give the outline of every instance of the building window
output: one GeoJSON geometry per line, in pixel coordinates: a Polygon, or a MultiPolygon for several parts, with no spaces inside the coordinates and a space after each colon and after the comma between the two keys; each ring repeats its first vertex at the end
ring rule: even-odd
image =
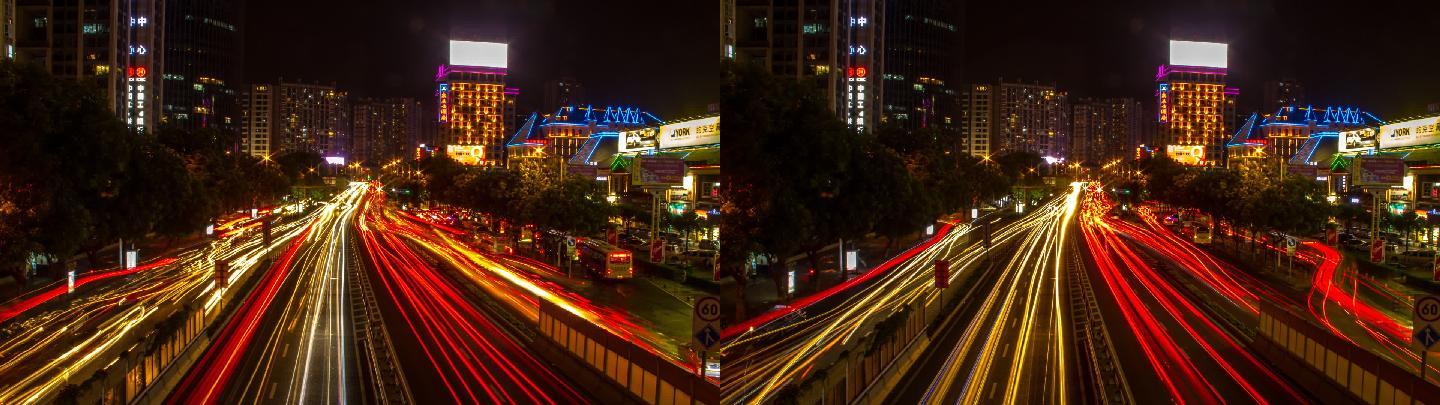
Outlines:
{"type": "Polygon", "coordinates": [[[765,17],[759,17],[754,19],[754,27],[757,28],[765,28],[767,24],[767,18],[765,17]]]}
{"type": "Polygon", "coordinates": [[[46,17],[38,17],[33,20],[34,28],[45,28],[48,22],[46,17]]]}

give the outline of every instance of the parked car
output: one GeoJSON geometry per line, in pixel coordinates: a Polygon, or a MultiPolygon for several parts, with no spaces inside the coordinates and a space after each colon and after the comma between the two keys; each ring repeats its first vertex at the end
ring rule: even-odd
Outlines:
{"type": "Polygon", "coordinates": [[[1435,255],[1435,251],[1421,250],[1415,250],[1391,255],[1392,261],[1396,262],[1409,267],[1426,267],[1431,265],[1435,255]]]}

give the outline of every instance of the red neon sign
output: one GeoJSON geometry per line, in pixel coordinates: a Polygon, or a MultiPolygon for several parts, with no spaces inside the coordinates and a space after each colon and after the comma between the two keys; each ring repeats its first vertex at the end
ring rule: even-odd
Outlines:
{"type": "Polygon", "coordinates": [[[863,67],[855,67],[847,68],[847,77],[856,78],[865,78],[868,74],[868,68],[861,66],[863,67]]]}
{"type": "Polygon", "coordinates": [[[148,74],[148,68],[141,66],[139,67],[131,67],[127,68],[127,77],[145,78],[148,74]]]}

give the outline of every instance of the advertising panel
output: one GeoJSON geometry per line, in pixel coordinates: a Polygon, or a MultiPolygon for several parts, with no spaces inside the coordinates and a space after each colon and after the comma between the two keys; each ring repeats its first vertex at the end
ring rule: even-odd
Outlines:
{"type": "Polygon", "coordinates": [[[1167,145],[1167,156],[1179,163],[1192,166],[1196,166],[1205,164],[1205,145],[1167,145]]]}
{"type": "Polygon", "coordinates": [[[503,68],[508,68],[508,44],[502,43],[465,41],[449,40],[449,63],[452,65],[503,68]]]}
{"type": "Polygon", "coordinates": [[[619,152],[629,152],[655,149],[657,147],[659,135],[661,131],[661,127],[654,127],[652,128],[644,128],[636,130],[620,132],[620,141],[618,147],[619,152]]]}
{"type": "Polygon", "coordinates": [[[631,173],[632,185],[639,186],[679,186],[683,184],[685,169],[684,162],[681,158],[653,156],[636,156],[631,167],[631,173]]]}
{"type": "Polygon", "coordinates": [[[1440,143],[1440,133],[1437,133],[1437,124],[1440,124],[1440,117],[1424,118],[1380,126],[1379,148],[1390,148],[1440,143]]]}
{"type": "Polygon", "coordinates": [[[462,164],[469,165],[477,165],[485,160],[483,145],[446,145],[446,155],[462,164]]]}
{"type": "Polygon", "coordinates": [[[1292,175],[1303,178],[1314,180],[1319,176],[1319,167],[1317,166],[1300,164],[1288,164],[1288,172],[1292,175]]]}
{"type": "Polygon", "coordinates": [[[715,116],[660,126],[659,148],[671,148],[702,145],[716,144],[720,143],[719,125],[719,117],[715,116]]]}
{"type": "Polygon", "coordinates": [[[1343,152],[1373,150],[1377,145],[1377,139],[1380,132],[1380,128],[1364,128],[1358,130],[1340,132],[1339,152],[1343,152]]]}
{"type": "Polygon", "coordinates": [[[1223,43],[1198,42],[1170,40],[1170,65],[1181,66],[1192,66],[1222,68],[1228,68],[1227,57],[1228,45],[1223,43]]]}
{"type": "Polygon", "coordinates": [[[1405,169],[1403,160],[1397,157],[1379,156],[1360,156],[1355,158],[1352,164],[1353,184],[1359,186],[1398,186],[1403,184],[1405,169]]]}
{"type": "Polygon", "coordinates": [[[567,169],[568,173],[582,178],[593,179],[597,177],[598,173],[598,166],[578,164],[569,164],[567,169]]]}

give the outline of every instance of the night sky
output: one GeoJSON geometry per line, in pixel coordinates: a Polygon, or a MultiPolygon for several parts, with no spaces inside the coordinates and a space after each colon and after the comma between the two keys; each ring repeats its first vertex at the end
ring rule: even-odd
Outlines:
{"type": "Polygon", "coordinates": [[[597,1],[575,0],[511,0],[443,1],[249,0],[245,17],[246,79],[250,83],[267,82],[283,77],[288,81],[335,83],[356,97],[417,97],[433,110],[434,75],[438,65],[445,62],[452,33],[474,40],[511,43],[509,86],[520,88],[519,111],[525,114],[539,109],[543,99],[543,82],[569,75],[584,84],[587,102],[597,105],[622,105],[639,107],[667,120],[704,113],[708,104],[719,102],[718,5],[712,2],[656,0],[597,1]]]}
{"type": "Polygon", "coordinates": [[[1153,105],[1154,77],[1158,65],[1167,61],[1169,38],[1230,43],[1230,85],[1240,87],[1239,111],[1245,115],[1260,108],[1263,81],[1288,77],[1301,81],[1308,104],[1358,106],[1388,121],[1426,112],[1424,104],[1440,102],[1440,1],[1247,1],[1237,0],[1155,1],[973,1],[968,1],[964,79],[969,82],[1019,78],[1057,84],[1073,96],[1129,96],[1153,105]]]}

